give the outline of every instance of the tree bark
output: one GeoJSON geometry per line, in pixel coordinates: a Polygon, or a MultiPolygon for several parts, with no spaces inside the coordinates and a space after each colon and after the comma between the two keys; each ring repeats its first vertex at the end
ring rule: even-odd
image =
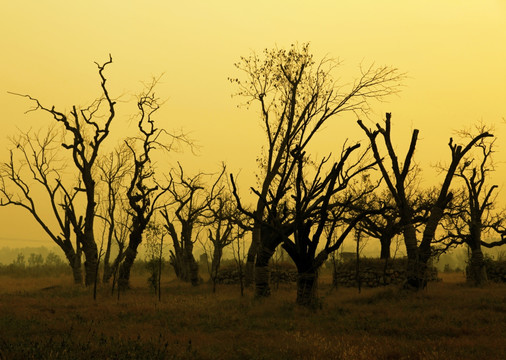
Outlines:
{"type": "Polygon", "coordinates": [[[382,236],[380,239],[381,249],[380,254],[380,258],[383,259],[390,259],[391,255],[390,250],[391,245],[392,237],[388,236],[382,236]]]}
{"type": "Polygon", "coordinates": [[[270,296],[271,292],[270,285],[270,275],[269,262],[272,257],[274,253],[273,249],[268,248],[261,244],[261,248],[257,255],[256,259],[255,270],[255,297],[266,297],[270,296]]]}
{"type": "Polygon", "coordinates": [[[77,243],[77,248],[75,251],[70,240],[67,239],[60,243],[59,244],[60,248],[63,250],[66,257],[72,270],[73,276],[74,284],[78,285],[82,285],[83,281],[82,267],[81,258],[81,251],[77,243]]]}
{"type": "Polygon", "coordinates": [[[261,232],[260,225],[255,225],[252,231],[252,239],[247,255],[245,271],[244,278],[244,286],[249,287],[255,280],[255,261],[258,250],[260,246],[261,238],[261,232]]]}
{"type": "Polygon", "coordinates": [[[124,290],[128,289],[130,285],[129,281],[131,270],[133,264],[137,254],[136,250],[129,246],[126,250],[125,253],[124,259],[120,266],[119,270],[118,279],[118,287],[120,290],[124,290]]]}
{"type": "Polygon", "coordinates": [[[131,233],[129,239],[129,244],[125,251],[123,262],[121,264],[119,269],[118,284],[120,290],[125,290],[129,288],[130,284],[129,282],[131,270],[137,254],[138,247],[142,241],[142,235],[144,230],[146,226],[142,224],[135,226],[134,223],[134,228],[131,233]]]}
{"type": "Polygon", "coordinates": [[[299,272],[297,282],[297,296],[296,303],[299,305],[315,309],[319,304],[317,288],[318,279],[318,275],[316,271],[311,271],[307,272],[299,272]]]}
{"type": "Polygon", "coordinates": [[[469,267],[469,274],[468,281],[475,286],[481,286],[485,285],[488,281],[488,277],[487,275],[485,262],[483,253],[480,247],[476,247],[471,249],[471,255],[469,267]]]}
{"type": "Polygon", "coordinates": [[[81,265],[81,261],[80,257],[73,253],[65,253],[66,256],[70,266],[72,269],[74,284],[79,285],[83,283],[82,269],[81,265]]]}
{"type": "Polygon", "coordinates": [[[216,292],[216,282],[218,275],[220,265],[223,252],[223,249],[220,244],[216,243],[214,249],[213,253],[213,257],[211,265],[211,277],[213,284],[213,293],[216,292]]]}
{"type": "Polygon", "coordinates": [[[404,284],[404,288],[419,289],[424,285],[419,282],[424,280],[424,275],[420,276],[420,272],[424,273],[424,270],[420,268],[421,264],[420,265],[419,253],[417,244],[416,231],[412,223],[408,223],[403,226],[403,232],[406,248],[408,260],[406,272],[406,281],[404,284]]]}
{"type": "Polygon", "coordinates": [[[95,281],[95,277],[97,269],[98,255],[98,251],[97,247],[95,243],[88,240],[85,244],[83,241],[83,252],[85,255],[85,261],[84,265],[85,269],[85,286],[89,286],[93,285],[95,281]]]}

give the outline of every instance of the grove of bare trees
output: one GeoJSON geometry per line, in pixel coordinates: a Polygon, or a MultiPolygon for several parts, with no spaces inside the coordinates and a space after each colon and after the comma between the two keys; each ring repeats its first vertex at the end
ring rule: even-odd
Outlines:
{"type": "Polygon", "coordinates": [[[441,182],[424,189],[421,184],[422,172],[415,159],[420,130],[413,130],[407,153],[401,155],[392,138],[392,117],[390,113],[372,128],[359,118],[370,115],[374,103],[400,91],[405,75],[390,66],[363,66],[353,82],[343,85],[338,79],[339,62],[331,58],[315,59],[307,43],[243,56],[235,66],[240,75],[229,79],[241,100],[259,112],[264,140],[258,157],[257,184],[241,184],[224,164],[217,170],[192,172],[181,162],[158,164],[153,158],[173,153],[175,147],[191,149],[194,142],[183,133],[172,133],[161,127],[168,119],[159,119],[162,102],[155,94],[156,78],[136,97],[137,113],[133,117],[137,134],[120,139],[117,145],[108,143],[113,122],[117,122],[116,100],[109,92],[106,71],[113,62],[112,57],[102,64],[96,63],[101,93],[89,106],[72,105],[69,112],[44,105],[33,95],[21,95],[36,105],[31,110],[50,115],[43,131],[28,130],[11,137],[11,144],[0,167],[0,206],[18,206],[27,211],[54,243],[59,246],[72,270],[74,283],[88,285],[112,282],[122,291],[129,290],[131,270],[147,234],[160,237],[159,272],[162,265],[164,236],[170,239],[168,259],[178,279],[198,287],[202,280],[196,255],[204,249],[211,259],[209,274],[215,291],[221,262],[227,251],[232,252],[240,270],[242,284],[244,241],[245,234],[251,234],[244,271],[246,287],[254,284],[255,297],[270,296],[270,261],[279,246],[284,249],[297,269],[297,304],[314,308],[320,303],[317,289],[319,270],[352,232],[378,240],[382,259],[391,259],[391,244],[396,237],[402,236],[407,260],[405,288],[418,290],[426,287],[429,262],[436,256],[458,246],[466,245],[470,250],[469,277],[474,285],[485,285],[487,278],[482,248],[506,244],[506,213],[497,206],[498,186],[490,183],[495,140],[490,129],[483,125],[461,133],[458,140],[449,139],[448,165],[440,165],[441,182]],[[334,143],[323,158],[313,150],[319,134],[332,122],[346,122],[346,114],[355,116],[365,138],[334,143]],[[248,187],[255,199],[250,204],[242,186],[248,187]],[[483,239],[484,233],[495,240],[483,239]]]}

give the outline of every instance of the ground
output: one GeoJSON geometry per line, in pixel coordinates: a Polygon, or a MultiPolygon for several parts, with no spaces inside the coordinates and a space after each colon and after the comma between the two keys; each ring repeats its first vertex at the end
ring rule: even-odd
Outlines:
{"type": "Polygon", "coordinates": [[[163,282],[161,302],[148,287],[145,275],[134,275],[131,291],[112,296],[109,287],[100,287],[95,302],[92,290],[71,285],[71,278],[67,276],[33,278],[0,276],[0,358],[11,359],[227,359],[506,359],[506,284],[493,284],[480,289],[464,285],[462,274],[443,275],[443,281],[429,284],[426,290],[416,293],[406,292],[394,287],[358,290],[347,288],[331,289],[328,276],[322,276],[319,292],[323,306],[315,311],[295,306],[295,286],[283,285],[273,291],[271,298],[260,301],[253,299],[251,289],[242,298],[237,285],[218,286],[217,293],[213,295],[211,285],[205,283],[196,288],[171,278],[163,282]]]}

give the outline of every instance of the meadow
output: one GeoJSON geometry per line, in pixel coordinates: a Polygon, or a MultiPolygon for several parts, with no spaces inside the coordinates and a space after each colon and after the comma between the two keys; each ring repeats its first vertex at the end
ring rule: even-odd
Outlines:
{"type": "Polygon", "coordinates": [[[109,286],[99,287],[96,301],[93,300],[93,290],[71,285],[71,276],[16,277],[0,275],[0,359],[494,359],[506,359],[506,284],[492,284],[482,288],[472,288],[463,283],[463,273],[441,274],[443,281],[429,284],[426,290],[416,293],[403,291],[393,286],[373,289],[331,288],[329,275],[321,274],[319,292],[323,308],[313,311],[295,305],[295,286],[281,284],[268,299],[254,300],[250,288],[242,298],[237,285],[220,285],[214,295],[208,282],[196,288],[169,277],[162,282],[161,302],[148,287],[145,274],[135,274],[130,291],[112,296],[109,286]]]}

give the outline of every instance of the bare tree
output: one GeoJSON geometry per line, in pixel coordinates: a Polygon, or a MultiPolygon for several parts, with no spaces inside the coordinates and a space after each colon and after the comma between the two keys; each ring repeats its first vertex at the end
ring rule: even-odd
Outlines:
{"type": "Polygon", "coordinates": [[[282,245],[294,262],[298,270],[297,293],[297,304],[312,307],[318,305],[317,288],[317,278],[319,269],[333,252],[337,250],[353,228],[369,214],[368,210],[350,216],[349,210],[355,202],[359,201],[376,188],[375,186],[363,188],[360,192],[345,192],[351,180],[371,169],[374,165],[374,161],[368,163],[364,161],[365,152],[355,161],[350,161],[350,155],[360,146],[357,144],[343,149],[339,161],[333,164],[332,168],[326,175],[322,174],[323,165],[329,159],[324,159],[317,168],[316,174],[307,182],[303,171],[304,165],[304,153],[293,153],[296,160],[296,176],[294,194],[294,209],[293,222],[294,226],[293,239],[285,238],[282,245]],[[333,242],[333,233],[339,223],[346,223],[344,230],[337,239],[333,242]],[[322,234],[327,236],[322,250],[318,250],[322,234]]]}
{"type": "MultiPolygon", "coordinates": [[[[124,226],[128,216],[125,206],[125,199],[122,195],[127,188],[125,182],[127,175],[131,173],[132,167],[129,161],[129,149],[125,146],[120,146],[106,156],[102,157],[99,161],[97,165],[101,181],[106,186],[106,201],[101,201],[103,213],[96,214],[104,221],[104,227],[107,227],[104,259],[103,282],[108,282],[115,271],[115,267],[110,262],[113,246],[115,243],[118,249],[117,258],[122,258],[124,247],[124,237],[120,236],[122,229],[118,229],[118,226],[124,226]],[[123,224],[121,220],[123,217],[123,224]]],[[[115,261],[116,267],[119,262],[115,261]]]]}
{"type": "Polygon", "coordinates": [[[160,107],[160,100],[155,96],[154,89],[158,79],[154,80],[139,97],[137,103],[140,113],[138,124],[140,135],[139,139],[132,139],[125,142],[130,151],[134,161],[133,173],[126,194],[132,215],[132,226],[128,245],[124,253],[123,261],[120,266],[118,285],[123,289],[129,286],[130,271],[137,254],[137,248],[141,244],[144,232],[154,212],[161,209],[163,205],[158,205],[161,196],[170,190],[170,185],[161,187],[156,180],[151,156],[152,150],[158,147],[169,151],[175,143],[186,140],[184,135],[172,135],[161,129],[155,127],[153,116],[160,107]],[[167,134],[171,140],[169,145],[161,143],[160,138],[162,134],[167,134]],[[137,151],[134,144],[135,140],[141,143],[142,151],[137,151]]]}
{"type": "Polygon", "coordinates": [[[398,157],[394,149],[391,137],[391,113],[386,113],[385,127],[376,123],[376,130],[369,130],[360,119],[358,123],[370,140],[374,155],[388,188],[394,199],[399,212],[408,258],[407,279],[405,286],[409,288],[420,289],[426,286],[426,273],[427,263],[431,256],[431,247],[437,227],[444,214],[445,209],[453,197],[450,186],[456,170],[461,160],[472,147],[483,138],[493,136],[486,131],[471,139],[465,147],[452,143],[454,139],[450,138],[449,147],[451,151],[451,163],[446,171],[444,181],[436,193],[436,198],[430,206],[430,214],[425,225],[420,243],[417,239],[414,217],[413,205],[409,198],[406,184],[409,173],[412,168],[413,156],[415,151],[419,130],[415,129],[412,134],[410,145],[403,164],[399,164],[398,157]],[[391,172],[387,171],[384,158],[380,154],[377,141],[378,134],[382,136],[392,167],[391,172]]]}
{"type": "MultiPolygon", "coordinates": [[[[353,178],[371,169],[375,163],[365,161],[365,152],[360,155],[356,161],[350,161],[349,157],[360,145],[356,144],[348,147],[343,147],[339,161],[333,164],[330,170],[325,175],[324,167],[330,158],[323,159],[316,167],[314,175],[308,181],[307,169],[310,164],[304,152],[294,150],[291,154],[295,159],[295,170],[294,189],[290,193],[291,202],[284,204],[284,214],[281,218],[275,209],[267,207],[269,213],[275,213],[270,219],[281,219],[283,223],[269,222],[262,223],[262,231],[268,230],[273,239],[281,242],[283,247],[294,262],[298,270],[297,293],[297,304],[304,306],[313,307],[318,304],[317,289],[317,278],[319,269],[333,252],[338,249],[351,230],[367,215],[375,212],[367,210],[360,213],[352,212],[353,205],[375,189],[377,185],[365,188],[358,192],[349,192],[345,191],[353,178]],[[344,225],[344,230],[336,240],[333,236],[334,232],[338,225],[344,225]],[[326,238],[323,249],[318,250],[323,234],[326,238]]],[[[241,211],[248,214],[247,210],[243,208],[234,183],[233,183],[236,200],[241,211]]],[[[261,285],[266,286],[265,277],[261,285]]],[[[256,215],[250,212],[250,218],[256,215]]]]}
{"type": "MultiPolygon", "coordinates": [[[[391,259],[391,254],[390,247],[395,236],[402,234],[403,229],[399,213],[394,200],[389,190],[387,189],[378,195],[374,193],[365,198],[363,202],[356,205],[359,213],[368,209],[377,211],[377,214],[366,217],[360,224],[360,228],[363,233],[371,238],[380,240],[380,259],[391,259]]],[[[413,218],[415,229],[426,223],[428,218],[430,207],[434,200],[431,196],[433,193],[432,189],[425,191],[418,189],[413,189],[412,194],[409,198],[413,208],[413,218]]]]}
{"type": "Polygon", "coordinates": [[[248,57],[244,57],[234,66],[245,75],[244,81],[237,78],[229,79],[239,87],[238,95],[245,97],[247,106],[255,102],[259,106],[267,144],[260,160],[259,189],[254,191],[258,197],[254,211],[255,225],[252,234],[252,242],[248,252],[246,271],[247,283],[251,283],[253,276],[253,265],[255,261],[255,279],[258,296],[269,295],[269,290],[257,282],[265,282],[265,272],[268,261],[281,241],[279,237],[263,226],[266,222],[279,223],[279,219],[272,219],[273,213],[269,215],[266,207],[276,208],[281,204],[291,181],[295,163],[290,154],[296,148],[303,151],[318,132],[328,120],[344,112],[366,113],[369,109],[370,100],[383,98],[398,91],[403,75],[398,74],[397,70],[389,67],[369,67],[361,70],[359,78],[346,89],[332,78],[332,74],[339,63],[332,59],[326,59],[316,62],[310,53],[308,43],[301,46],[294,45],[288,50],[281,49],[265,50],[263,60],[254,53],[248,57]]]}
{"type": "Polygon", "coordinates": [[[221,188],[219,185],[223,172],[218,177],[207,190],[203,181],[207,175],[201,172],[191,177],[186,177],[182,167],[179,163],[179,171],[177,174],[177,181],[172,173],[170,174],[171,182],[168,191],[172,197],[173,205],[165,206],[161,212],[162,216],[165,221],[165,226],[172,240],[174,251],[170,251],[170,261],[178,278],[184,281],[189,281],[195,286],[200,284],[198,263],[196,261],[193,254],[194,245],[197,240],[206,213],[210,204],[216,200],[221,188]],[[177,227],[180,227],[180,232],[176,231],[177,227]]]}
{"type": "MultiPolygon", "coordinates": [[[[444,244],[443,252],[448,248],[462,244],[467,244],[471,252],[469,268],[469,280],[478,286],[487,283],[487,274],[482,247],[493,247],[506,243],[501,241],[487,242],[483,240],[483,235],[493,233],[498,230],[505,218],[504,214],[498,212],[494,213],[494,205],[496,198],[495,190],[499,187],[495,185],[489,186],[487,182],[490,172],[494,170],[492,159],[493,150],[495,141],[488,138],[481,138],[474,146],[480,155],[473,154],[465,159],[463,163],[457,169],[455,174],[464,184],[464,190],[454,198],[451,210],[442,223],[443,228],[447,231],[442,240],[444,244]]],[[[483,125],[476,128],[480,134],[487,130],[483,125]]],[[[465,138],[474,138],[470,132],[462,132],[465,138]]]]}
{"type": "Polygon", "coordinates": [[[35,133],[29,131],[11,139],[14,146],[9,152],[9,160],[0,166],[0,206],[18,206],[28,211],[54,243],[62,249],[72,270],[75,284],[82,284],[81,245],[77,238],[73,239],[71,219],[76,217],[73,207],[64,204],[70,204],[77,193],[74,189],[71,196],[63,184],[62,176],[66,164],[58,157],[58,149],[61,139],[61,134],[53,126],[45,132],[40,131],[35,133]],[[52,220],[42,215],[45,211],[38,206],[46,203],[50,205],[52,220]],[[40,187],[46,195],[46,199],[41,199],[33,195],[35,187],[40,187]],[[52,221],[56,221],[56,227],[51,226],[52,221]]]}
{"type": "Polygon", "coordinates": [[[115,116],[115,101],[111,99],[106,84],[107,79],[104,74],[107,65],[112,64],[112,58],[109,54],[109,60],[102,64],[96,63],[101,82],[102,96],[94,101],[91,105],[85,108],[78,108],[75,104],[69,114],[56,110],[54,106],[49,108],[41,104],[39,100],[28,95],[19,95],[26,97],[35,102],[36,106],[30,111],[41,110],[50,114],[56,122],[62,124],[71,142],[62,142],[63,147],[71,151],[74,164],[79,172],[80,180],[82,187],[78,189],[85,194],[85,209],[82,223],[78,218],[74,224],[74,228],[86,259],[85,264],[85,285],[93,285],[96,275],[98,252],[94,231],[96,204],[96,191],[95,164],[102,144],[109,134],[110,126],[115,116]],[[102,107],[107,108],[103,113],[102,107]]]}
{"type": "MultiPolygon", "coordinates": [[[[235,241],[238,241],[238,237],[242,238],[247,228],[246,220],[243,215],[237,208],[235,201],[232,196],[227,187],[223,186],[217,188],[216,195],[213,201],[209,203],[205,224],[208,229],[208,241],[212,244],[211,265],[209,270],[211,279],[213,283],[213,292],[216,292],[216,284],[224,249],[235,241]],[[234,229],[236,230],[234,236],[234,229]]],[[[226,170],[224,165],[220,177],[222,177],[226,170]]]]}

